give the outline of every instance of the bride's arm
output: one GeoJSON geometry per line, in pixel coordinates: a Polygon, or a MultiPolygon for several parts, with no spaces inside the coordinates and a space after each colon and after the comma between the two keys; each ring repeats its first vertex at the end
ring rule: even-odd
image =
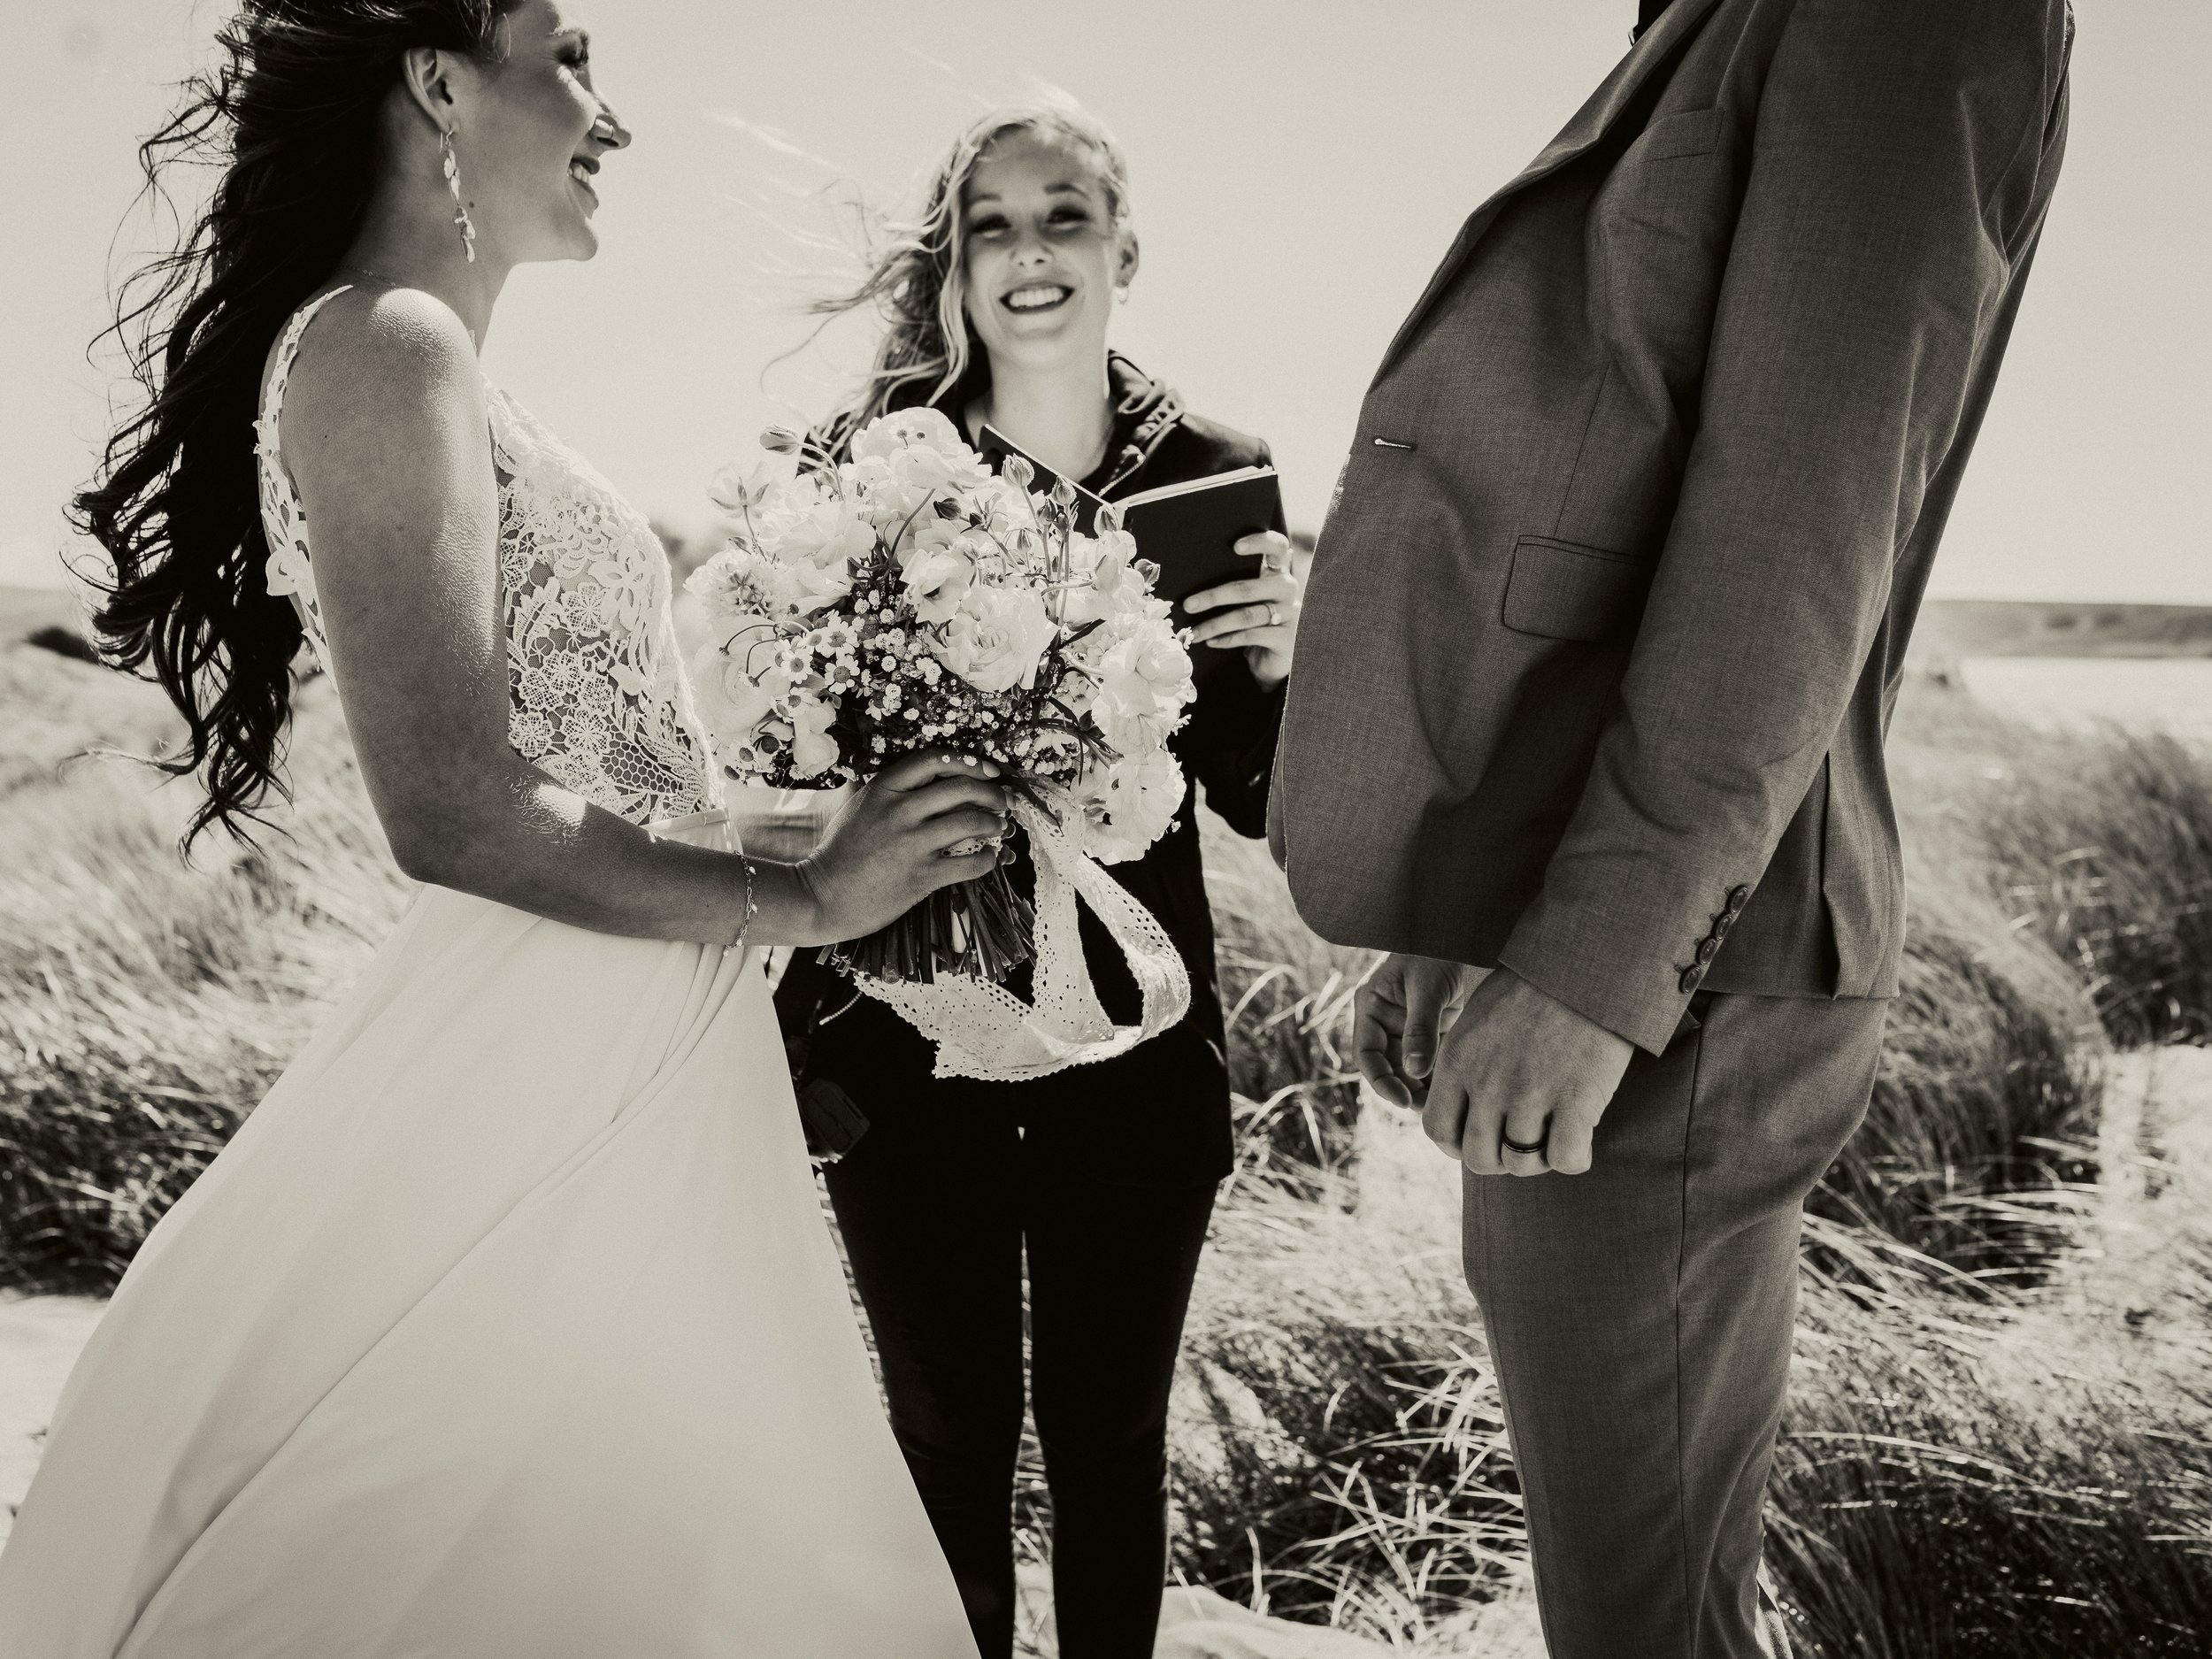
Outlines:
{"type": "MultiPolygon", "coordinates": [[[[497,575],[498,499],[480,376],[467,332],[450,310],[422,293],[353,291],[334,300],[311,329],[284,399],[281,446],[304,507],[332,668],[370,797],[397,861],[408,875],[600,932],[727,943],[745,922],[748,880],[742,860],[714,850],[660,840],[558,785],[509,747],[507,657],[497,575]]],[[[752,944],[807,944],[854,936],[884,925],[933,888],[984,872],[995,855],[942,857],[946,845],[1002,831],[1002,797],[977,768],[912,763],[856,795],[818,856],[797,866],[754,861],[752,944]]]]}

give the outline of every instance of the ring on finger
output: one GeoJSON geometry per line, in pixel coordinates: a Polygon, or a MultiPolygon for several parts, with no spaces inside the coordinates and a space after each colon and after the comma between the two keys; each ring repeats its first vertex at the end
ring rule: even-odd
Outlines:
{"type": "Polygon", "coordinates": [[[1279,606],[1276,602],[1267,601],[1268,624],[1269,627],[1279,627],[1281,623],[1279,606]]]}
{"type": "Polygon", "coordinates": [[[1544,1152],[1547,1142],[1543,1138],[1532,1144],[1522,1143],[1502,1133],[1501,1136],[1502,1145],[1506,1152],[1527,1156],[1540,1155],[1544,1152]]]}

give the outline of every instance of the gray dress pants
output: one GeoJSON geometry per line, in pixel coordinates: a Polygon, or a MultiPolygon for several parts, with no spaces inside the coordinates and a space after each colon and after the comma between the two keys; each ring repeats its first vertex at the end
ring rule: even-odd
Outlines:
{"type": "Polygon", "coordinates": [[[1593,1169],[1579,1177],[1469,1177],[1465,1184],[1465,1268],[1485,1317],[1525,1499],[1540,1604],[1551,1659],[1778,1659],[1790,1652],[1786,1632],[1760,1585],[1763,1497],[1790,1367],[1802,1201],[1864,1117],[1887,1003],[1699,994],[1688,1025],[1660,1056],[1637,1054],[1595,1134],[1593,1169]]]}

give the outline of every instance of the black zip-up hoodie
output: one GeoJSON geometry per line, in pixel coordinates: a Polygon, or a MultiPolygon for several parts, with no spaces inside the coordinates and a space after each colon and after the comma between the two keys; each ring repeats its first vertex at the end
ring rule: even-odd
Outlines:
{"type": "MultiPolygon", "coordinates": [[[[1202,677],[1200,695],[1171,746],[1191,782],[1172,826],[1141,859],[1105,868],[1158,919],[1183,956],[1193,985],[1191,1011],[1177,1027],[1117,1058],[1018,1084],[933,1079],[931,1045],[890,1010],[802,952],[787,973],[776,1000],[788,1035],[795,1035],[820,1010],[804,1063],[806,1075],[835,1080],[874,1125],[907,1113],[984,1109],[1010,1110],[1025,1126],[1033,1155],[1062,1148],[1102,1184],[1162,1187],[1208,1184],[1228,1174],[1233,1160],[1224,1026],[1194,809],[1197,793],[1241,835],[1262,836],[1284,688],[1262,689],[1239,651],[1202,677]]],[[[1116,353],[1108,360],[1114,421],[1105,461],[1083,486],[1107,499],[1271,461],[1265,443],[1188,412],[1176,395],[1116,353]]],[[[1079,909],[1084,949],[1105,1011],[1119,1024],[1139,1019],[1141,998],[1117,948],[1087,908],[1079,909]]],[[[981,361],[935,403],[955,419],[988,388],[988,365],[981,361]]],[[[1025,851],[1014,853],[1008,868],[1018,889],[1029,892],[1035,879],[1025,851]]],[[[868,1135],[847,1156],[861,1161],[897,1137],[868,1135]]],[[[1031,993],[1025,964],[1009,984],[1025,1001],[1031,993]]]]}

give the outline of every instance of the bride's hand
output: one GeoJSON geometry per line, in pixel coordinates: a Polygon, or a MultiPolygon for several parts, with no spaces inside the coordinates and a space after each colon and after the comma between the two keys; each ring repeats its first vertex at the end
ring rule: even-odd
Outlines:
{"type": "Polygon", "coordinates": [[[1192,648],[1244,649],[1254,676],[1263,687],[1277,685],[1291,673],[1303,586],[1292,567],[1292,547],[1286,537],[1273,531],[1245,535],[1235,543],[1235,552],[1261,561],[1258,576],[1225,582],[1185,598],[1184,610],[1197,618],[1187,640],[1192,648]]]}
{"type": "Polygon", "coordinates": [[[796,868],[815,903],[823,943],[860,938],[888,924],[937,889],[982,876],[995,867],[1007,825],[1008,792],[995,782],[999,769],[987,762],[933,750],[896,762],[856,792],[830,826],[819,847],[796,868]],[[950,850],[978,841],[989,843],[972,851],[950,850]]]}

